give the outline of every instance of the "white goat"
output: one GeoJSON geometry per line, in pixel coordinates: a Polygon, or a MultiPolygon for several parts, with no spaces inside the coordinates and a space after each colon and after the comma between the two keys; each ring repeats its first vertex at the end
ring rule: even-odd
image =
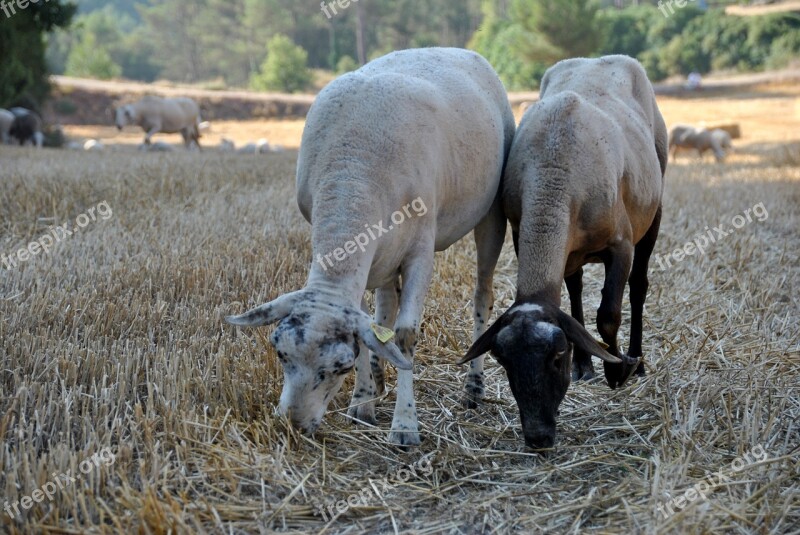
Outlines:
{"type": "Polygon", "coordinates": [[[303,216],[312,223],[313,262],[306,287],[227,320],[235,325],[258,326],[281,321],[271,339],[283,364],[285,380],[279,410],[305,432],[314,432],[350,369],[356,367],[356,382],[349,413],[362,421],[375,422],[375,399],[384,389],[382,358],[398,367],[397,398],[389,441],[402,445],[416,445],[420,440],[413,390],[412,362],[425,298],[432,275],[435,251],[444,250],[474,228],[478,254],[478,274],[475,298],[475,337],[483,331],[493,302],[492,278],[506,228],[498,193],[504,159],[513,138],[514,120],[504,88],[490,65],[480,55],[463,49],[431,48],[393,52],[333,81],[322,91],[309,112],[300,149],[297,172],[297,200],[303,216]],[[377,289],[376,323],[395,329],[395,342],[379,339],[362,300],[366,289],[377,289]]]}
{"type": "Polygon", "coordinates": [[[507,162],[503,190],[504,208],[510,222],[519,264],[517,296],[514,305],[499,318],[470,349],[462,362],[467,362],[490,350],[505,369],[518,406],[526,443],[533,448],[551,447],[554,442],[556,413],[572,378],[585,380],[594,376],[590,355],[603,358],[606,376],[612,388],[622,385],[634,369],[643,375],[644,369],[636,357],[642,356],[642,311],[647,289],[647,265],[658,234],[667,154],[667,132],[644,68],[628,56],[610,56],[596,59],[573,59],[560,62],[546,72],[541,85],[541,98],[522,118],[507,162]],[[605,265],[605,281],[596,324],[608,350],[600,346],[583,327],[582,290],[582,265],[602,261],[605,265]],[[616,346],[625,281],[629,281],[632,310],[630,356],[623,355],[616,346]],[[566,279],[573,318],[560,310],[562,280],[566,279]],[[574,359],[570,362],[570,346],[574,344],[574,359]]]}
{"type": "Polygon", "coordinates": [[[116,111],[116,127],[121,130],[128,125],[136,125],[142,127],[145,132],[144,144],[149,146],[153,135],[160,132],[165,133],[181,133],[187,148],[194,146],[199,147],[199,126],[201,122],[200,111],[196,102],[189,98],[164,98],[153,96],[145,96],[139,101],[133,104],[121,106],[116,111]]]}

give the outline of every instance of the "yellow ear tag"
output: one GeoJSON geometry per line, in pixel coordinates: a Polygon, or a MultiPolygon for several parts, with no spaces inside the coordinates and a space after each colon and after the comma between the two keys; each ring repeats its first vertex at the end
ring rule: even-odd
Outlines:
{"type": "Polygon", "coordinates": [[[374,333],[380,342],[385,344],[391,340],[395,335],[393,330],[382,326],[376,323],[372,323],[371,328],[374,333]]]}
{"type": "Polygon", "coordinates": [[[609,347],[609,345],[604,342],[600,340],[596,340],[597,344],[603,348],[604,349],[608,349],[609,347]]]}

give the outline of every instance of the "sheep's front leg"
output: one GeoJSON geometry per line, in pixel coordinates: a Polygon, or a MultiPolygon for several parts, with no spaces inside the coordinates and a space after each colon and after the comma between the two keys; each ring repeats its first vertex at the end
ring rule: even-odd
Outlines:
{"type": "MultiPolygon", "coordinates": [[[[378,289],[376,293],[376,306],[375,321],[382,326],[389,328],[394,329],[398,308],[398,303],[401,290],[399,277],[399,273],[394,281],[387,285],[378,289]]],[[[373,354],[370,357],[372,373],[378,395],[382,395],[385,391],[385,377],[383,360],[373,354]]]]}
{"type": "MultiPolygon", "coordinates": [[[[359,353],[356,359],[355,367],[356,379],[350,404],[348,411],[348,415],[361,421],[371,424],[376,424],[375,411],[375,403],[376,391],[375,382],[371,371],[370,354],[366,344],[359,342],[359,353]]],[[[365,298],[362,298],[361,308],[365,313],[369,314],[369,309],[365,298]]]]}
{"type": "MultiPolygon", "coordinates": [[[[506,226],[506,220],[498,199],[485,218],[475,227],[474,236],[477,252],[477,270],[476,287],[474,295],[473,318],[473,342],[477,340],[486,329],[493,309],[494,296],[493,291],[493,275],[504,241],[506,226]]],[[[470,362],[470,369],[467,375],[463,403],[466,408],[475,408],[483,399],[485,393],[484,378],[484,362],[485,356],[481,355],[470,362]]]]}
{"type": "MultiPolygon", "coordinates": [[[[407,260],[402,269],[403,288],[401,292],[399,316],[395,324],[396,343],[405,357],[413,364],[415,350],[425,299],[433,271],[433,240],[427,240],[428,246],[421,246],[419,254],[407,260]]],[[[419,427],[413,391],[413,370],[398,370],[397,389],[397,397],[389,439],[392,443],[404,446],[420,445],[419,427]]]]}
{"type": "Polygon", "coordinates": [[[152,127],[146,132],[146,134],[144,140],[144,144],[149,146],[151,144],[151,140],[154,135],[159,132],[161,128],[160,125],[156,125],[152,127]]]}
{"type": "MultiPolygon", "coordinates": [[[[621,313],[624,288],[630,274],[633,256],[633,246],[628,239],[606,250],[602,256],[605,267],[605,278],[601,303],[597,313],[597,328],[603,340],[608,346],[608,352],[625,360],[617,345],[617,336],[621,321],[621,313]]],[[[630,374],[633,370],[629,363],[611,364],[604,361],[604,370],[609,386],[613,389],[624,384],[630,374]]]]}
{"type": "MultiPolygon", "coordinates": [[[[356,371],[356,382],[348,411],[348,415],[364,422],[375,424],[376,420],[375,414],[376,398],[384,393],[385,387],[383,362],[375,355],[370,353],[365,346],[361,346],[355,367],[356,371]]],[[[376,291],[376,307],[375,320],[379,325],[389,328],[393,328],[397,313],[399,284],[398,279],[376,291]]],[[[369,311],[364,300],[361,307],[365,312],[369,311]]]]}
{"type": "MultiPolygon", "coordinates": [[[[572,317],[582,325],[585,325],[582,303],[582,294],[583,286],[582,282],[583,268],[579,268],[576,272],[565,278],[566,285],[569,293],[572,317]]],[[[572,362],[573,366],[572,373],[572,381],[591,380],[594,376],[594,370],[590,355],[585,351],[575,346],[573,350],[572,362]]]]}

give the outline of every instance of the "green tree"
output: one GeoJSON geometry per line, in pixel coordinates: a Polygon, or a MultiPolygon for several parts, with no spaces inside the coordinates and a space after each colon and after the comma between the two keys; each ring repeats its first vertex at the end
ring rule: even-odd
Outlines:
{"type": "Polygon", "coordinates": [[[295,45],[291,39],[284,35],[279,34],[271,38],[267,45],[267,56],[261,68],[261,72],[252,76],[250,84],[254,90],[296,92],[307,88],[311,81],[312,77],[307,65],[308,61],[308,54],[303,48],[295,45]]]}
{"type": "Polygon", "coordinates": [[[551,63],[569,57],[589,56],[596,53],[602,45],[603,35],[601,25],[598,21],[598,5],[592,0],[571,0],[567,2],[560,0],[513,0],[511,6],[511,19],[522,27],[526,33],[521,44],[524,54],[531,60],[551,63]]]}
{"type": "Polygon", "coordinates": [[[121,76],[122,70],[112,59],[107,50],[99,46],[93,33],[87,33],[80,41],[73,46],[67,59],[65,73],[70,76],[102,79],[109,79],[121,76]]]}
{"type": "Polygon", "coordinates": [[[0,57],[0,106],[7,106],[16,103],[23,103],[32,106],[42,101],[50,91],[47,76],[48,72],[45,60],[45,36],[56,28],[67,26],[75,11],[75,7],[60,0],[51,0],[47,2],[30,3],[25,10],[19,10],[11,16],[0,15],[0,57]]]}

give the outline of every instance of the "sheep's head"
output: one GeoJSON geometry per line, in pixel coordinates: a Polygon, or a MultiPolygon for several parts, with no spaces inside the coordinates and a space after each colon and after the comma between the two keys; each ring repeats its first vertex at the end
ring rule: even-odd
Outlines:
{"type": "Polygon", "coordinates": [[[119,131],[121,130],[126,126],[132,123],[135,119],[135,113],[131,105],[124,105],[126,106],[121,106],[116,109],[115,118],[116,116],[115,123],[119,131]]]}
{"type": "Polygon", "coordinates": [[[337,304],[333,298],[318,294],[311,290],[301,290],[281,297],[238,316],[230,316],[226,318],[229,323],[240,326],[260,326],[280,322],[270,338],[284,370],[284,385],[280,399],[279,412],[289,418],[295,427],[310,435],[317,429],[331,400],[340,389],[348,372],[353,368],[360,351],[368,349],[401,369],[411,369],[411,363],[405,359],[396,344],[380,342],[371,328],[371,318],[366,314],[347,305],[337,304]]]}
{"type": "Polygon", "coordinates": [[[526,444],[533,449],[551,448],[554,444],[556,429],[556,415],[570,383],[572,348],[573,344],[606,361],[618,363],[622,361],[605,351],[577,321],[553,305],[529,302],[518,302],[507,311],[474,343],[466,355],[459,363],[463,364],[489,351],[505,369],[511,389],[518,406],[526,444]]]}

